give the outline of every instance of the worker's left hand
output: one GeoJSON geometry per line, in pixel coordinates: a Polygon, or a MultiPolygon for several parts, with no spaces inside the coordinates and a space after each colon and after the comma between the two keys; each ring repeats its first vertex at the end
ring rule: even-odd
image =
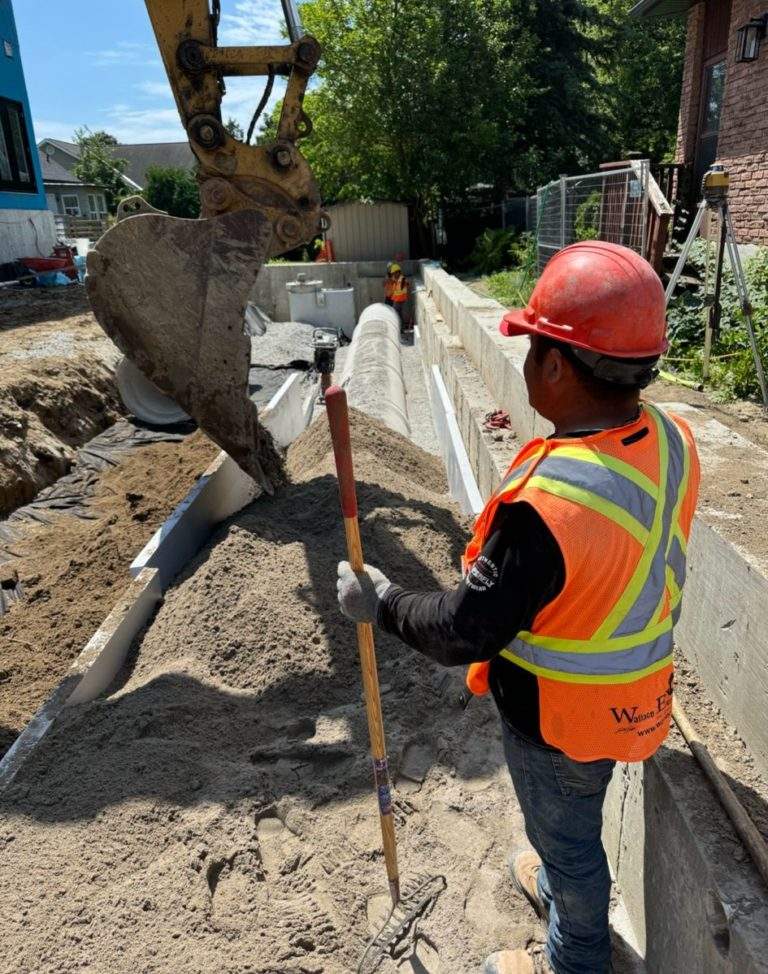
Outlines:
{"type": "Polygon", "coordinates": [[[344,615],[358,623],[376,623],[380,601],[392,583],[380,570],[366,564],[364,573],[354,573],[348,561],[341,561],[338,566],[338,575],[337,588],[339,604],[344,615]]]}

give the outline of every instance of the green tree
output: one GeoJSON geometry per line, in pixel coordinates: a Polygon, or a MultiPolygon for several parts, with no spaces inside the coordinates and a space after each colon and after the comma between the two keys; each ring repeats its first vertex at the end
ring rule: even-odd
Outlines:
{"type": "Polygon", "coordinates": [[[243,141],[244,139],[244,131],[240,123],[234,117],[230,116],[224,123],[224,127],[229,134],[236,139],[243,141]]]}
{"type": "Polygon", "coordinates": [[[600,108],[606,118],[614,158],[624,158],[628,151],[637,151],[657,161],[672,160],[674,153],[685,46],[686,25],[683,17],[659,18],[638,20],[627,16],[627,6],[624,0],[590,0],[602,16],[604,41],[610,52],[609,62],[598,70],[600,108]]]}
{"type": "Polygon", "coordinates": [[[173,216],[188,218],[198,218],[200,211],[200,201],[198,184],[193,174],[187,169],[172,167],[150,166],[147,170],[147,184],[142,194],[151,205],[165,211],[173,216]]]}
{"type": "Polygon", "coordinates": [[[122,176],[128,164],[127,160],[119,157],[116,153],[117,141],[112,135],[103,131],[92,132],[86,127],[81,127],[75,131],[74,139],[80,148],[80,158],[73,168],[74,175],[83,182],[103,187],[109,212],[114,213],[119,199],[127,194],[127,189],[122,176]]]}

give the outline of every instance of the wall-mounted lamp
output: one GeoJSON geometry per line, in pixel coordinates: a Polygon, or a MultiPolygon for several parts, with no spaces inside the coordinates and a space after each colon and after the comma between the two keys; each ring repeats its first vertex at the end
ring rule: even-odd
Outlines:
{"type": "Polygon", "coordinates": [[[768,13],[761,17],[753,18],[737,30],[736,63],[751,62],[757,60],[759,53],[761,41],[765,38],[768,24],[768,13]]]}

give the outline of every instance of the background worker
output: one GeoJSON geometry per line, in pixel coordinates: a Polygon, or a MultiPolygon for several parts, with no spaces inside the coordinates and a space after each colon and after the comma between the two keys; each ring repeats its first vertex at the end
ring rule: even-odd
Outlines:
{"type": "Polygon", "coordinates": [[[471,664],[467,681],[476,693],[490,688],[501,715],[505,754],[533,851],[520,852],[512,863],[514,882],[548,926],[546,958],[529,956],[524,950],[502,950],[485,960],[483,974],[514,974],[552,970],[559,974],[604,974],[610,965],[609,908],[610,878],[601,836],[603,799],[616,761],[642,761],[655,752],[669,731],[672,690],[672,628],[678,617],[685,574],[685,550],[698,492],[699,468],[693,437],[684,422],[639,399],[641,390],[655,376],[657,359],[666,347],[664,294],[658,277],[644,260],[626,248],[591,240],[565,249],[550,260],[525,309],[510,311],[501,322],[502,334],[531,336],[524,371],[530,404],[554,424],[554,435],[526,444],[477,521],[463,560],[464,578],[455,590],[424,593],[404,590],[373,567],[357,576],[344,561],[339,566],[338,592],[342,611],[356,621],[372,621],[444,666],[471,664]]]}
{"type": "Polygon", "coordinates": [[[400,263],[390,262],[387,268],[387,275],[384,282],[385,303],[395,309],[400,320],[401,332],[405,330],[408,324],[407,315],[407,305],[409,294],[409,283],[402,271],[400,263]]]}

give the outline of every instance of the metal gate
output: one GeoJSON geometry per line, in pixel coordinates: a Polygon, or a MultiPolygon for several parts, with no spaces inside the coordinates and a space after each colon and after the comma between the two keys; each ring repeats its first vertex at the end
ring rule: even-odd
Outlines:
{"type": "Polygon", "coordinates": [[[554,253],[566,246],[579,240],[598,239],[624,245],[645,256],[647,251],[649,184],[649,160],[639,160],[624,167],[578,176],[562,176],[537,191],[537,238],[538,268],[540,273],[554,253]]]}

